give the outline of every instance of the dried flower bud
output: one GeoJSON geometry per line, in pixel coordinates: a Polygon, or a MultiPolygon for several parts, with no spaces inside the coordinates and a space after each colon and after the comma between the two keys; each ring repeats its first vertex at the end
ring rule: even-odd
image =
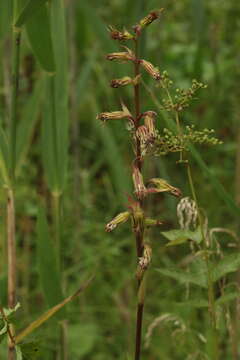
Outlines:
{"type": "Polygon", "coordinates": [[[122,32],[111,26],[109,26],[110,36],[111,34],[112,39],[122,41],[126,41],[132,39],[133,39],[134,36],[130,34],[127,30],[124,29],[122,32]]]}
{"type": "Polygon", "coordinates": [[[147,127],[149,134],[153,141],[156,137],[155,121],[155,117],[157,116],[156,112],[152,111],[149,111],[144,113],[144,122],[146,127],[147,127]]]}
{"type": "Polygon", "coordinates": [[[145,17],[141,20],[139,24],[141,28],[142,28],[151,24],[152,22],[160,17],[160,15],[164,9],[162,8],[151,12],[145,17]]]}
{"type": "Polygon", "coordinates": [[[142,144],[146,144],[144,143],[148,142],[149,138],[149,134],[148,129],[145,125],[142,125],[138,127],[136,131],[136,136],[140,141],[142,144]]]}
{"type": "Polygon", "coordinates": [[[106,55],[106,59],[112,61],[112,60],[121,61],[135,61],[135,56],[133,52],[129,49],[127,47],[123,47],[128,51],[123,52],[119,52],[111,53],[106,55]]]}
{"type": "Polygon", "coordinates": [[[149,188],[148,191],[150,193],[169,192],[172,195],[179,197],[181,196],[181,190],[168,184],[166,180],[158,178],[153,178],[149,180],[148,183],[152,184],[156,187],[152,188],[149,188]]]}
{"type": "Polygon", "coordinates": [[[141,280],[143,276],[145,271],[146,271],[150,264],[152,255],[152,251],[151,247],[147,244],[144,244],[143,256],[139,258],[137,271],[136,276],[139,280],[141,280]]]}
{"type": "Polygon", "coordinates": [[[156,80],[160,80],[161,79],[161,75],[159,70],[157,69],[159,68],[154,67],[151,63],[147,61],[142,59],[143,60],[139,60],[141,66],[156,80]]]}
{"type": "Polygon", "coordinates": [[[147,227],[158,226],[163,224],[164,223],[159,220],[148,218],[145,219],[145,224],[147,227]]]}
{"type": "Polygon", "coordinates": [[[97,117],[97,119],[99,119],[103,121],[111,120],[115,120],[125,118],[127,117],[125,113],[122,111],[115,111],[113,112],[106,112],[100,113],[97,117]]]}
{"type": "Polygon", "coordinates": [[[125,86],[129,84],[132,84],[133,83],[133,79],[130,77],[126,76],[120,79],[115,79],[111,80],[111,84],[110,82],[111,87],[116,88],[120,87],[121,86],[125,86]]]}
{"type": "Polygon", "coordinates": [[[130,212],[126,211],[119,214],[115,217],[106,225],[105,230],[106,232],[110,232],[114,230],[118,225],[124,223],[128,220],[130,216],[130,212]]]}
{"type": "Polygon", "coordinates": [[[140,141],[141,150],[141,154],[143,157],[146,153],[148,149],[148,146],[152,144],[154,139],[153,138],[149,132],[148,128],[144,125],[140,125],[136,131],[136,136],[139,141],[140,141]]]}
{"type": "Polygon", "coordinates": [[[132,215],[133,225],[133,230],[137,233],[143,233],[144,231],[144,222],[145,224],[144,217],[144,213],[139,202],[134,200],[129,196],[128,199],[129,206],[128,207],[132,215]]]}
{"type": "Polygon", "coordinates": [[[133,168],[133,176],[132,174],[134,186],[136,195],[137,195],[138,199],[143,199],[145,196],[147,192],[147,190],[145,186],[143,181],[143,177],[138,167],[134,165],[133,168]]]}
{"type": "Polygon", "coordinates": [[[131,114],[125,105],[122,102],[122,111],[107,112],[99,113],[101,114],[97,115],[97,119],[104,121],[104,122],[110,120],[116,120],[126,118],[130,118],[131,116],[131,114]]]}

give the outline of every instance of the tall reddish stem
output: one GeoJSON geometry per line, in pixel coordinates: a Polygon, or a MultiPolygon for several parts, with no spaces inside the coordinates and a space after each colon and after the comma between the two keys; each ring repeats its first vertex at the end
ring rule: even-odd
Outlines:
{"type": "MultiPolygon", "coordinates": [[[[142,301],[138,301],[137,308],[136,328],[135,345],[135,360],[140,360],[141,352],[142,330],[142,325],[144,304],[142,301]]],[[[140,86],[138,82],[134,87],[134,92],[135,114],[135,133],[139,127],[140,109],[140,86]]],[[[143,230],[137,231],[135,236],[136,238],[136,242],[137,260],[142,257],[144,248],[143,243],[143,230]]],[[[136,143],[135,149],[136,157],[136,165],[140,172],[142,167],[141,150],[141,146],[140,141],[135,135],[136,143]]],[[[136,34],[135,45],[135,52],[136,60],[134,66],[134,71],[135,77],[139,76],[140,72],[140,68],[138,56],[138,39],[136,34]]],[[[141,286],[142,280],[138,280],[138,293],[141,286]]],[[[140,202],[140,206],[143,206],[141,199],[140,202]]]]}

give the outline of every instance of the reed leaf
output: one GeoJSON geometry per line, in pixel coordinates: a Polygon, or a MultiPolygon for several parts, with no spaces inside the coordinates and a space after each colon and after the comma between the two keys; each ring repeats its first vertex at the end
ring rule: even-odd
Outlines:
{"type": "Polygon", "coordinates": [[[58,312],[67,304],[76,298],[83,291],[88,287],[91,282],[93,278],[94,277],[91,277],[72,295],[66,298],[61,302],[51,308],[43,314],[36,320],[34,321],[18,334],[15,339],[17,345],[18,344],[23,340],[23,339],[34,331],[47,321],[54,315],[58,312]]]}
{"type": "Polygon", "coordinates": [[[46,4],[42,1],[41,7],[39,6],[38,10],[32,13],[31,17],[28,17],[25,23],[27,33],[30,44],[33,52],[44,71],[51,73],[55,72],[55,64],[51,32],[49,14],[49,9],[46,4]]]}
{"type": "Polygon", "coordinates": [[[29,0],[21,10],[20,14],[17,16],[17,20],[15,21],[15,25],[16,27],[20,27],[24,24],[30,19],[31,19],[33,15],[35,15],[40,8],[42,6],[48,1],[46,0],[29,0]]]}
{"type": "MultiPolygon", "coordinates": [[[[45,209],[41,206],[39,209],[37,225],[37,246],[38,264],[40,280],[44,293],[45,298],[49,306],[53,306],[57,304],[62,301],[63,297],[61,285],[61,280],[60,273],[57,267],[57,261],[54,244],[50,235],[49,229],[47,221],[45,209]]],[[[60,314],[62,319],[64,312],[60,314]]]]}
{"type": "Polygon", "coordinates": [[[17,128],[16,159],[16,172],[19,173],[22,164],[30,146],[33,133],[38,117],[44,89],[44,80],[40,79],[36,84],[34,90],[23,109],[21,123],[20,121],[17,128]]]}

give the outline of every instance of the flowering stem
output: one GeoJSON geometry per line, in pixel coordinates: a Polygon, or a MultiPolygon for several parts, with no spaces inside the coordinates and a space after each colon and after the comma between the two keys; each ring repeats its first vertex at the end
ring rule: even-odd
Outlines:
{"type": "MultiPolygon", "coordinates": [[[[142,296],[141,302],[139,299],[139,293],[143,284],[143,278],[138,281],[138,298],[137,311],[136,326],[135,349],[135,360],[140,360],[141,350],[142,328],[143,313],[144,305],[144,297],[142,296]]],[[[140,88],[139,83],[134,85],[134,92],[135,114],[135,133],[139,126],[139,121],[138,121],[140,113],[140,88]]],[[[137,260],[143,255],[143,234],[144,230],[135,231],[136,242],[137,260]]],[[[141,172],[142,165],[141,154],[141,146],[140,141],[135,135],[136,142],[136,146],[135,150],[136,154],[136,165],[138,168],[139,172],[141,172]]],[[[136,60],[134,65],[134,69],[135,77],[139,76],[140,72],[140,68],[138,58],[138,39],[136,34],[135,45],[135,52],[136,60]]],[[[142,209],[142,200],[139,200],[140,206],[142,209]]]]}

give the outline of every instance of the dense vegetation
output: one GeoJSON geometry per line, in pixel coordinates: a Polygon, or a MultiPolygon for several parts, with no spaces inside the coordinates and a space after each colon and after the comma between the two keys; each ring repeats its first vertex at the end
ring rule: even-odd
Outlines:
{"type": "Polygon", "coordinates": [[[133,359],[135,343],[136,297],[136,257],[135,240],[126,223],[109,233],[105,231],[106,224],[127,207],[128,197],[134,190],[131,175],[133,153],[128,130],[122,121],[114,120],[103,125],[95,116],[104,111],[121,110],[121,101],[134,113],[132,84],[116,90],[109,86],[110,80],[133,74],[132,63],[119,64],[105,60],[105,54],[119,52],[119,43],[110,39],[109,26],[129,30],[153,9],[165,8],[160,18],[142,33],[140,43],[140,56],[158,67],[166,87],[173,81],[169,89],[174,102],[194,100],[183,110],[172,106],[166,99],[166,90],[142,69],[141,103],[142,111],[152,110],[157,113],[158,145],[143,167],[143,179],[160,178],[181,191],[183,200],[164,193],[151,196],[145,200],[145,210],[164,223],[148,230],[146,239],[152,247],[152,260],[147,272],[147,291],[143,321],[142,358],[151,360],[216,359],[237,360],[240,352],[239,339],[239,246],[240,180],[239,85],[240,75],[238,50],[239,46],[240,6],[235,0],[221,1],[211,0],[155,1],[110,1],[38,0],[37,9],[30,7],[32,0],[0,1],[0,173],[1,177],[0,300],[0,358],[14,359],[14,352],[7,349],[7,335],[16,332],[18,359],[42,359],[133,359]],[[187,126],[186,148],[182,148],[182,132],[173,124],[178,111],[182,126],[187,126]],[[43,314],[67,298],[69,303],[48,320],[43,314]],[[16,269],[7,263],[16,237],[16,269]],[[31,322],[37,328],[26,336],[24,331],[31,322]],[[200,88],[192,97],[180,90],[200,88]],[[162,137],[171,140],[171,147],[162,146],[162,137]],[[8,311],[18,303],[20,307],[9,316],[8,311]],[[67,297],[81,291],[72,301],[67,297]],[[208,140],[213,136],[220,140],[208,140]]]}

